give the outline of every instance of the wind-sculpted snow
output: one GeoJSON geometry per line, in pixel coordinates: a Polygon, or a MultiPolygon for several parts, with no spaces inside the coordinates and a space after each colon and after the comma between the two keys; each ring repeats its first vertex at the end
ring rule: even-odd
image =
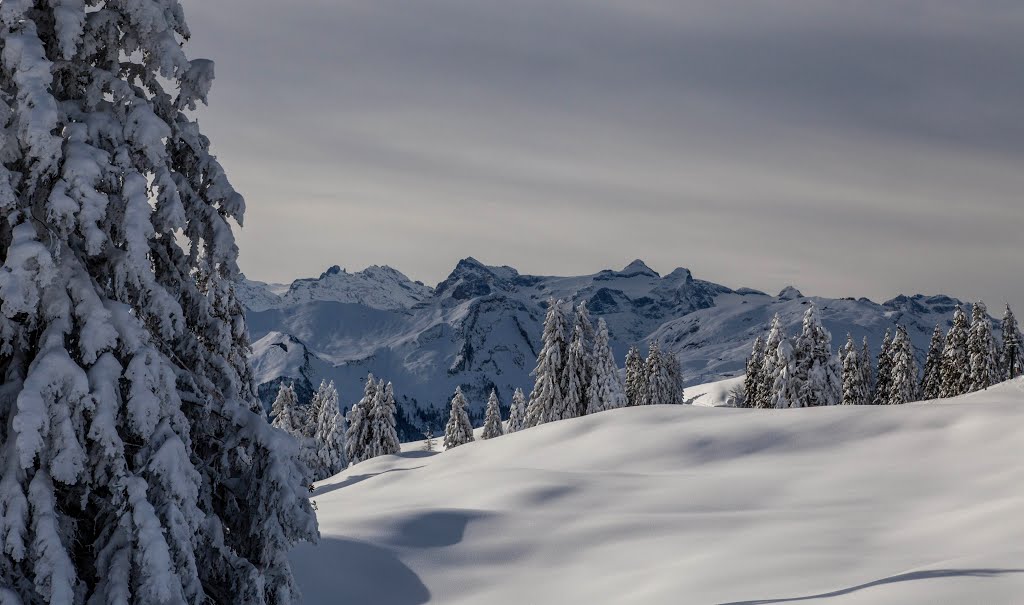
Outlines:
{"type": "Polygon", "coordinates": [[[756,410],[678,406],[627,408],[549,424],[439,453],[422,452],[412,443],[402,455],[370,459],[316,485],[315,497],[323,540],[321,546],[299,546],[291,557],[308,605],[351,602],[516,605],[561,603],[671,605],[814,603],[825,605],[1019,604],[1024,591],[1024,379],[957,399],[899,406],[848,406],[786,410],[756,410]]]}
{"type": "Polygon", "coordinates": [[[810,298],[790,286],[776,297],[746,288],[735,289],[696,279],[684,268],[662,277],[639,260],[618,271],[606,270],[589,276],[559,277],[521,275],[511,267],[490,267],[470,258],[460,261],[449,277],[433,289],[412,282],[393,269],[374,267],[352,275],[332,268],[317,279],[295,281],[282,295],[280,287],[244,282],[240,292],[249,309],[248,322],[255,350],[253,361],[268,405],[280,380],[295,380],[303,385],[300,391],[310,393],[322,378],[336,381],[344,406],[357,400],[368,371],[393,381],[404,417],[399,419],[403,434],[410,439],[430,423],[436,432],[447,417],[447,407],[456,386],[463,386],[475,425],[482,421],[483,405],[494,387],[505,410],[516,387],[530,391],[547,301],[551,297],[586,303],[594,320],[603,319],[608,323],[612,353],[621,368],[629,345],[639,344],[644,351],[655,340],[681,360],[687,385],[741,375],[752,341],[765,330],[772,315],[778,312],[789,335],[798,332],[806,306],[814,301],[833,336],[833,350],[839,349],[850,331],[858,343],[866,335],[876,353],[885,330],[904,322],[922,363],[935,323],[947,324],[958,301],[945,297],[901,297],[880,305],[869,300],[810,298]],[[302,355],[282,355],[301,346],[302,355]]]}

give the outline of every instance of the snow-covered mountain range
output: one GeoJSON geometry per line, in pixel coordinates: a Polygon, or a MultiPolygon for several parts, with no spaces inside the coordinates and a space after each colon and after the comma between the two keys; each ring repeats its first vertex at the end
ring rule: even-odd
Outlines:
{"type": "Polygon", "coordinates": [[[806,296],[791,286],[774,296],[747,288],[734,289],[694,278],[689,270],[680,268],[662,276],[637,259],[621,270],[604,270],[591,275],[568,277],[522,275],[508,266],[493,267],[469,258],[460,261],[450,275],[434,288],[412,280],[393,268],[375,266],[353,274],[334,266],[318,278],[297,280],[288,286],[246,281],[239,286],[239,296],[248,309],[248,325],[254,345],[253,361],[264,402],[271,401],[281,380],[294,381],[302,397],[308,397],[322,378],[336,381],[344,407],[359,399],[367,372],[394,382],[400,403],[403,438],[411,438],[428,425],[438,432],[454,387],[461,385],[470,400],[471,416],[478,421],[489,389],[496,388],[505,407],[517,386],[529,393],[547,300],[552,297],[587,303],[593,317],[607,320],[616,358],[621,366],[628,347],[637,344],[644,348],[655,339],[679,357],[687,384],[704,383],[741,374],[753,339],[764,331],[773,314],[779,313],[791,335],[799,329],[802,315],[812,300],[820,308],[824,324],[832,332],[834,350],[841,346],[848,331],[858,340],[867,335],[876,353],[886,329],[905,323],[922,359],[935,324],[947,325],[959,301],[946,296],[901,296],[881,304],[865,299],[834,299],[806,296]]]}

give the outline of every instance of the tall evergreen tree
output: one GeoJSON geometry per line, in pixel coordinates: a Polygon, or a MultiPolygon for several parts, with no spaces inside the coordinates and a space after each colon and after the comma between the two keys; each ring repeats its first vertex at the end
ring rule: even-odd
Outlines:
{"type": "Polygon", "coordinates": [[[996,357],[996,347],[992,332],[992,323],[983,302],[976,302],[972,310],[972,321],[968,338],[969,378],[971,391],[983,390],[994,384],[1000,382],[1000,374],[996,357]]]}
{"type": "Polygon", "coordinates": [[[891,344],[892,338],[890,330],[886,330],[878,357],[876,379],[873,400],[873,405],[888,405],[890,396],[892,381],[892,359],[891,344]]]}
{"type": "Polygon", "coordinates": [[[905,326],[900,324],[891,345],[890,354],[892,364],[891,368],[890,389],[888,404],[893,405],[905,404],[917,400],[918,374],[918,369],[913,346],[905,326]]]}
{"type": "Polygon", "coordinates": [[[945,336],[940,326],[937,323],[932,335],[926,360],[920,391],[923,400],[932,400],[940,397],[942,390],[942,357],[945,346],[945,336]]]}
{"type": "Polygon", "coordinates": [[[486,440],[501,436],[504,434],[501,417],[498,397],[496,391],[492,389],[487,405],[485,415],[485,420],[483,429],[481,439],[486,440]]]}
{"type": "Polygon", "coordinates": [[[642,405],[647,392],[647,378],[646,365],[643,358],[636,347],[631,347],[628,352],[626,358],[626,371],[625,390],[628,406],[635,406],[642,405]]]}
{"type": "Polygon", "coordinates": [[[758,399],[758,391],[762,381],[761,373],[764,365],[765,351],[764,339],[759,335],[754,342],[751,353],[746,362],[746,372],[744,380],[745,407],[755,407],[758,399]]]}
{"type": "Polygon", "coordinates": [[[338,394],[333,382],[328,383],[326,380],[322,380],[320,385],[307,406],[301,418],[301,433],[305,436],[311,438],[315,436],[317,427],[320,417],[321,409],[333,398],[336,406],[338,394]]]}
{"type": "Polygon", "coordinates": [[[1003,378],[1012,379],[1024,374],[1024,353],[1022,353],[1022,336],[1014,315],[1010,307],[1007,304],[1002,324],[1003,345],[1000,357],[1003,370],[1003,378]]]}
{"type": "Polygon", "coordinates": [[[859,353],[850,334],[841,355],[843,361],[842,370],[843,388],[842,405],[866,405],[868,397],[867,389],[863,382],[864,378],[863,369],[859,353]]]}
{"type": "Polygon", "coordinates": [[[803,407],[800,403],[801,395],[798,381],[794,380],[796,372],[794,351],[791,343],[788,339],[782,341],[777,348],[774,362],[772,366],[774,375],[771,388],[769,390],[769,408],[782,409],[794,407],[803,407]]]}
{"type": "Polygon", "coordinates": [[[0,404],[0,601],[28,603],[290,603],[298,596],[286,554],[297,541],[315,539],[317,531],[296,443],[267,422],[256,395],[243,310],[233,290],[239,275],[232,222],[243,222],[245,204],[230,184],[190,112],[205,101],[213,80],[213,62],[187,59],[184,47],[190,33],[176,0],[50,1],[4,0],[0,5],[0,216],[0,373],[4,382],[0,404]]]}
{"type": "Polygon", "coordinates": [[[317,475],[313,478],[317,480],[322,480],[332,476],[344,470],[347,466],[345,442],[346,425],[344,416],[340,411],[338,393],[332,381],[316,395],[320,402],[317,408],[317,415],[312,440],[315,445],[317,475]]]}
{"type": "Polygon", "coordinates": [[[384,380],[380,380],[376,387],[373,406],[371,409],[369,422],[370,430],[368,453],[363,459],[385,455],[393,455],[400,452],[400,444],[396,429],[396,420],[397,408],[392,383],[388,382],[385,386],[384,380]]]}
{"type": "Polygon", "coordinates": [[[863,377],[863,384],[865,389],[866,397],[865,403],[870,405],[875,386],[875,378],[872,357],[867,335],[862,340],[860,359],[863,377]]]}
{"type": "Polygon", "coordinates": [[[588,386],[591,382],[594,364],[593,352],[596,336],[595,329],[585,302],[581,301],[575,309],[574,338],[577,327],[580,332],[580,384],[582,385],[581,396],[577,409],[577,415],[581,416],[586,414],[589,404],[588,398],[589,394],[588,386]]]}
{"type": "Polygon", "coordinates": [[[457,387],[451,403],[450,417],[447,424],[443,444],[446,449],[449,449],[474,441],[473,430],[466,410],[467,402],[462,392],[461,387],[457,387]]]}
{"type": "Polygon", "coordinates": [[[670,393],[670,397],[666,401],[673,404],[680,404],[684,403],[684,398],[683,377],[682,368],[677,356],[670,352],[666,352],[661,356],[669,378],[668,386],[670,393]]]}
{"type": "Polygon", "coordinates": [[[643,400],[645,405],[677,404],[681,402],[676,398],[677,392],[675,382],[669,370],[669,363],[661,351],[659,342],[655,341],[651,343],[646,363],[647,379],[647,393],[643,400]]]}
{"type": "Polygon", "coordinates": [[[779,314],[775,314],[770,324],[768,336],[765,342],[763,366],[761,370],[761,382],[757,390],[757,397],[751,405],[758,408],[775,408],[774,393],[776,379],[781,368],[777,366],[779,359],[779,347],[786,339],[779,314]]]}
{"type": "Polygon", "coordinates": [[[583,337],[583,330],[578,323],[574,329],[573,337],[568,352],[568,358],[562,373],[562,389],[563,397],[560,406],[554,409],[552,420],[560,420],[573,418],[586,413],[586,392],[588,384],[586,380],[590,372],[588,368],[588,354],[583,337]]]}
{"type": "Polygon", "coordinates": [[[277,396],[272,406],[273,426],[280,429],[293,436],[298,435],[300,432],[298,427],[302,425],[298,422],[297,397],[293,384],[289,383],[282,383],[277,396]]]}
{"type": "Polygon", "coordinates": [[[366,459],[367,447],[370,441],[371,429],[371,413],[376,396],[377,388],[377,382],[372,373],[367,375],[364,386],[364,396],[349,411],[347,421],[348,425],[345,438],[346,450],[346,458],[349,464],[356,464],[366,459]]]}
{"type": "Polygon", "coordinates": [[[537,364],[532,374],[535,378],[535,383],[527,410],[526,426],[531,427],[556,419],[555,414],[563,409],[563,390],[562,379],[563,369],[567,360],[566,324],[562,301],[550,299],[544,325],[544,329],[542,337],[543,345],[538,357],[537,364]]]}
{"type": "Polygon", "coordinates": [[[968,356],[968,338],[969,330],[966,315],[959,306],[955,309],[953,321],[946,337],[946,343],[943,351],[942,372],[942,385],[941,398],[957,397],[970,391],[970,360],[968,356]]]}
{"type": "Polygon", "coordinates": [[[588,414],[626,406],[626,397],[623,385],[610,347],[608,327],[604,319],[599,319],[597,331],[595,337],[593,356],[594,363],[588,395],[588,414]]]}
{"type": "Polygon", "coordinates": [[[841,371],[831,352],[831,336],[821,323],[816,306],[812,303],[804,315],[802,330],[794,344],[794,372],[792,377],[798,397],[790,402],[791,407],[810,407],[839,404],[842,397],[842,388],[841,371]]]}
{"type": "Polygon", "coordinates": [[[516,388],[512,399],[506,433],[514,433],[526,428],[526,401],[525,396],[521,388],[516,388]]]}

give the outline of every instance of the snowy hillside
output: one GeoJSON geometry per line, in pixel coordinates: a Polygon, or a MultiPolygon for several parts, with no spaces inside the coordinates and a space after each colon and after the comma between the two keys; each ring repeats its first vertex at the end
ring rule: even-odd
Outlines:
{"type": "Polygon", "coordinates": [[[449,277],[433,289],[411,281],[393,268],[375,267],[351,275],[334,267],[316,279],[298,280],[280,294],[255,282],[246,282],[239,293],[249,308],[248,323],[254,346],[254,363],[264,400],[269,402],[281,380],[296,381],[301,393],[309,393],[322,378],[336,381],[345,406],[358,399],[367,371],[394,381],[402,414],[399,421],[407,437],[430,423],[437,430],[455,386],[461,385],[469,398],[472,417],[479,422],[488,391],[495,386],[505,407],[515,387],[530,390],[547,298],[586,301],[594,319],[604,318],[609,325],[613,351],[620,366],[630,345],[645,347],[656,338],[680,358],[687,384],[704,383],[740,375],[752,342],[777,312],[790,333],[796,332],[807,305],[815,301],[838,350],[849,331],[858,339],[867,335],[876,351],[886,330],[905,322],[922,361],[935,323],[947,324],[958,301],[945,297],[901,297],[880,305],[868,300],[809,298],[790,286],[775,297],[746,288],[734,289],[693,278],[689,270],[679,268],[663,277],[638,260],[619,271],[606,270],[589,276],[551,277],[522,275],[510,267],[488,267],[471,258],[460,261],[449,277]]]}
{"type": "Polygon", "coordinates": [[[832,605],[917,605],[954,604],[1019,605],[1024,589],[1024,380],[953,400],[901,406],[763,410],[669,406],[630,408],[559,422],[437,454],[409,453],[370,460],[319,484],[315,496],[323,539],[320,545],[299,547],[292,554],[295,572],[309,605],[339,603],[507,605],[563,603],[670,605],[817,603],[832,605]]]}

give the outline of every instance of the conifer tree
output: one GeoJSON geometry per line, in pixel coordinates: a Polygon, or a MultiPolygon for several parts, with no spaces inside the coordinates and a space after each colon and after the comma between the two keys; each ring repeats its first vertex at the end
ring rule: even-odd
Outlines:
{"type": "Polygon", "coordinates": [[[447,424],[443,444],[446,449],[449,449],[474,441],[473,430],[466,410],[467,402],[462,392],[461,387],[457,387],[453,398],[451,404],[450,418],[447,424]]]}
{"type": "Polygon", "coordinates": [[[588,396],[589,398],[588,386],[591,382],[593,370],[595,364],[593,354],[596,335],[595,329],[585,302],[581,301],[575,309],[574,338],[576,329],[580,329],[580,371],[581,397],[577,409],[577,416],[585,415],[589,405],[588,396]]]}
{"type": "Polygon", "coordinates": [[[669,380],[668,385],[670,396],[666,401],[672,404],[680,404],[684,403],[684,393],[682,368],[677,356],[670,352],[662,353],[662,360],[665,365],[669,380]]]}
{"type": "Polygon", "coordinates": [[[843,394],[841,404],[846,405],[865,405],[867,401],[867,391],[863,382],[864,376],[860,356],[851,335],[848,334],[848,340],[842,352],[843,365],[842,366],[843,394]]]}
{"type": "Polygon", "coordinates": [[[908,403],[917,400],[918,374],[918,369],[913,346],[905,325],[897,325],[897,331],[890,348],[891,365],[890,392],[888,400],[888,405],[898,405],[908,403]]]}
{"type": "Polygon", "coordinates": [[[498,397],[496,391],[492,389],[487,405],[485,415],[485,420],[483,429],[481,439],[486,440],[501,436],[504,434],[503,430],[498,397]]]}
{"type": "Polygon", "coordinates": [[[887,405],[891,394],[892,376],[891,330],[887,330],[884,336],[878,358],[876,380],[872,404],[876,405],[887,405]]]}
{"type": "Polygon", "coordinates": [[[424,433],[424,442],[423,451],[432,452],[436,449],[433,432],[429,426],[424,433]]]}
{"type": "Polygon", "coordinates": [[[535,383],[527,410],[526,426],[531,427],[557,419],[555,415],[564,409],[563,401],[564,397],[562,379],[563,371],[567,358],[568,346],[566,340],[566,324],[562,301],[550,299],[544,325],[544,329],[542,337],[543,345],[538,357],[537,364],[532,374],[535,378],[535,383]]]}
{"type": "Polygon", "coordinates": [[[1010,307],[1007,304],[1002,324],[1003,345],[1000,357],[1002,363],[1003,375],[1004,379],[1013,379],[1024,374],[1024,354],[1022,354],[1022,337],[1015,317],[1010,307]]]}
{"type": "Polygon", "coordinates": [[[794,344],[794,370],[792,378],[797,396],[795,400],[790,400],[790,407],[811,407],[838,404],[842,397],[842,388],[841,371],[831,352],[831,336],[821,323],[816,306],[812,303],[804,315],[802,330],[794,344]]]}
{"type": "Polygon", "coordinates": [[[385,386],[384,380],[380,380],[377,385],[374,398],[374,402],[370,415],[370,431],[368,453],[364,458],[396,454],[400,452],[400,444],[396,429],[396,420],[397,408],[392,385],[389,381],[385,386]]]}
{"type": "Polygon", "coordinates": [[[345,438],[346,450],[346,458],[349,464],[356,464],[366,459],[367,449],[370,438],[371,411],[375,400],[377,389],[377,382],[372,373],[367,375],[364,386],[364,396],[349,411],[347,421],[348,425],[345,438]]]}
{"type": "Polygon", "coordinates": [[[604,319],[599,319],[597,331],[595,337],[593,356],[594,364],[588,396],[588,414],[624,407],[626,403],[626,397],[623,385],[610,347],[608,327],[604,319]]]}
{"type": "Polygon", "coordinates": [[[554,409],[552,420],[560,420],[572,418],[582,415],[586,412],[586,391],[588,383],[584,382],[587,378],[589,371],[587,367],[589,355],[586,351],[586,346],[583,340],[583,330],[578,323],[574,330],[573,337],[568,352],[568,358],[562,373],[562,387],[563,396],[560,406],[554,409]]]}
{"type": "Polygon", "coordinates": [[[757,397],[751,405],[758,408],[770,408],[775,407],[775,383],[780,370],[777,364],[779,360],[779,347],[786,339],[780,317],[776,312],[770,324],[768,336],[765,342],[763,366],[761,370],[761,383],[757,389],[757,397]]]}
{"type": "Polygon", "coordinates": [[[945,346],[945,336],[940,326],[937,323],[932,335],[926,360],[920,391],[923,400],[932,400],[940,397],[942,390],[942,357],[945,346]]]}
{"type": "Polygon", "coordinates": [[[675,404],[680,402],[677,398],[677,391],[675,383],[669,369],[669,362],[661,351],[659,342],[655,341],[651,344],[646,362],[647,380],[647,393],[643,400],[645,405],[675,404]]]}
{"type": "Polygon", "coordinates": [[[782,341],[777,348],[775,360],[772,366],[774,374],[772,386],[769,390],[770,398],[768,408],[783,409],[794,407],[803,407],[800,403],[801,395],[799,391],[799,385],[794,379],[796,373],[793,346],[788,339],[782,341]]]}
{"type": "Polygon", "coordinates": [[[646,365],[643,358],[640,354],[638,349],[634,346],[629,349],[626,359],[626,373],[625,390],[628,406],[635,406],[642,405],[647,391],[647,379],[646,365]]]}
{"type": "Polygon", "coordinates": [[[329,399],[333,398],[337,405],[337,391],[332,381],[329,385],[326,380],[322,380],[320,385],[310,401],[301,417],[301,422],[300,426],[302,435],[311,438],[315,436],[320,417],[320,412],[329,399]]]}
{"type": "Polygon", "coordinates": [[[509,419],[507,423],[507,433],[512,433],[517,432],[525,428],[526,416],[526,401],[525,396],[521,388],[516,388],[512,400],[510,407],[509,419]]]}
{"type": "Polygon", "coordinates": [[[983,302],[978,302],[973,305],[972,314],[972,321],[968,338],[968,354],[970,365],[969,379],[971,391],[983,390],[1001,381],[998,366],[996,348],[992,332],[992,323],[983,302]]]}
{"type": "Polygon", "coordinates": [[[243,309],[233,290],[239,274],[232,222],[243,223],[245,203],[227,179],[191,112],[207,100],[214,73],[212,61],[187,59],[184,46],[190,34],[180,5],[174,0],[52,1],[3,0],[0,4],[0,216],[0,376],[4,377],[0,412],[0,600],[9,603],[292,603],[299,597],[286,555],[295,542],[316,539],[316,523],[306,489],[308,476],[293,439],[271,427],[256,396],[243,309]]]}
{"type": "Polygon", "coordinates": [[[272,406],[273,426],[282,430],[291,435],[295,436],[299,434],[298,426],[302,426],[297,421],[297,397],[293,384],[289,383],[288,384],[282,383],[277,396],[272,406]]]}
{"type": "Polygon", "coordinates": [[[764,365],[765,351],[765,344],[762,336],[758,336],[754,342],[751,353],[746,362],[746,374],[744,380],[744,391],[745,395],[744,402],[745,407],[755,407],[758,399],[758,391],[762,381],[761,373],[764,365]]]}
{"type": "Polygon", "coordinates": [[[942,385],[941,398],[948,398],[968,393],[971,385],[970,378],[970,360],[968,356],[968,336],[969,330],[966,315],[958,305],[955,311],[952,325],[947,333],[945,346],[943,351],[942,372],[942,385]]]}
{"type": "Polygon", "coordinates": [[[870,404],[874,390],[875,374],[874,376],[872,357],[867,335],[862,340],[860,359],[863,377],[863,383],[865,391],[865,404],[870,404]]]}
{"type": "Polygon", "coordinates": [[[316,446],[317,467],[319,472],[315,479],[320,480],[330,477],[344,470],[347,466],[345,441],[346,431],[345,418],[339,407],[339,399],[337,391],[332,380],[322,394],[318,393],[321,404],[317,409],[318,414],[314,431],[313,440],[316,446]]]}

